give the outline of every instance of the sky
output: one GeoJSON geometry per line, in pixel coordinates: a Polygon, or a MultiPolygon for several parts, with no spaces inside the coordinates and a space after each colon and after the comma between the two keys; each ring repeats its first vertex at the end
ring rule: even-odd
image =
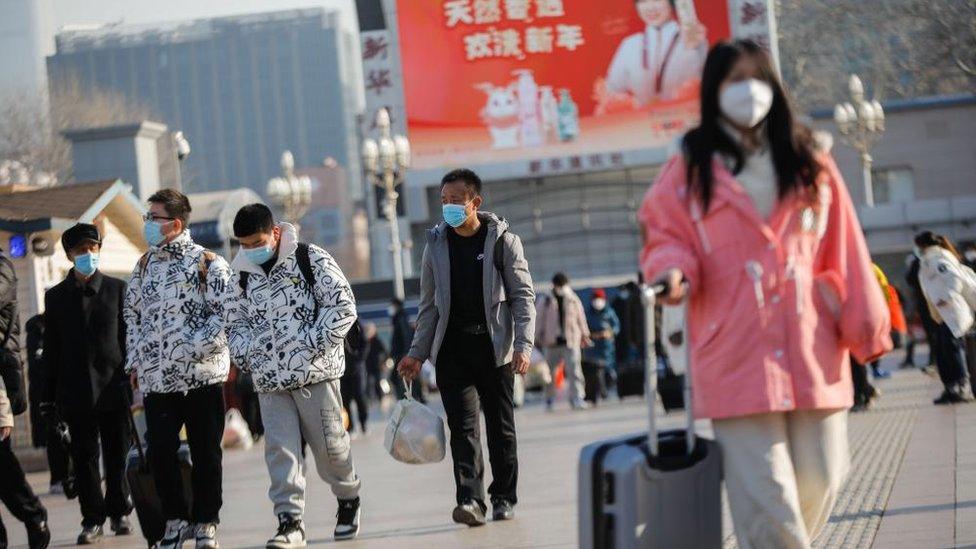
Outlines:
{"type": "Polygon", "coordinates": [[[306,7],[322,6],[328,8],[337,8],[343,13],[343,23],[350,29],[355,28],[355,9],[353,0],[53,0],[53,12],[55,29],[69,23],[98,23],[115,22],[122,20],[126,23],[146,23],[192,19],[306,7]]]}

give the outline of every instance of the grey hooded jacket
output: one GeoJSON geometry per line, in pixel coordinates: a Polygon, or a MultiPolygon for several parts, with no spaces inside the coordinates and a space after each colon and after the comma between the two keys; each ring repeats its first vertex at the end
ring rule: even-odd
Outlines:
{"type": "MultiPolygon", "coordinates": [[[[496,367],[511,363],[514,352],[531,354],[535,329],[535,296],[531,276],[519,237],[509,231],[506,221],[489,212],[478,212],[479,220],[489,225],[485,243],[483,281],[485,313],[489,334],[493,343],[496,367]],[[499,237],[503,238],[502,274],[493,265],[495,242],[499,237]]],[[[422,260],[421,291],[416,330],[408,356],[421,361],[428,359],[435,364],[447,327],[451,305],[450,264],[446,224],[442,222],[427,232],[427,241],[422,260]]]]}

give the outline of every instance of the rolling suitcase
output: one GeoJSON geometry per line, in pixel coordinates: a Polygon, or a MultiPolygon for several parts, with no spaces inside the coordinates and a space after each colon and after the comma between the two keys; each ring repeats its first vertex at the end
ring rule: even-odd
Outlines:
{"type": "MultiPolygon", "coordinates": [[[[656,425],[655,398],[649,398],[649,432],[595,442],[582,449],[579,468],[579,546],[586,549],[683,548],[707,549],[722,546],[721,473],[720,449],[714,441],[696,437],[691,407],[690,371],[685,375],[684,401],[689,405],[686,429],[658,432],[656,425]]],[[[644,364],[654,364],[654,322],[647,322],[645,329],[647,356],[644,364]]],[[[651,312],[657,295],[666,289],[661,286],[642,288],[645,306],[651,312]]],[[[646,394],[655,395],[657,378],[652,370],[646,374],[646,394]]],[[[654,319],[654,314],[647,314],[645,318],[654,319]]]]}
{"type": "MultiPolygon", "coordinates": [[[[162,539],[165,529],[166,518],[163,512],[161,501],[156,491],[155,484],[146,455],[146,449],[141,442],[130,407],[129,412],[130,427],[133,438],[133,446],[127,457],[125,473],[142,533],[149,547],[153,547],[162,539]]],[[[192,486],[190,477],[192,466],[188,445],[182,443],[178,452],[184,496],[188,510],[192,508],[192,486]]]]}

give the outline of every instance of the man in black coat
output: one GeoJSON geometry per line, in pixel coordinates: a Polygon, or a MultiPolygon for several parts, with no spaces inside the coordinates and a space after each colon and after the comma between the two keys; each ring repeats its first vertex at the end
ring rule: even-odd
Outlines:
{"type": "Polygon", "coordinates": [[[83,519],[78,544],[95,544],[102,536],[105,519],[110,517],[112,530],[118,535],[128,535],[132,530],[126,517],[132,509],[128,488],[124,479],[124,465],[130,434],[127,412],[130,398],[128,378],[123,371],[125,356],[125,325],[122,314],[126,283],[103,274],[97,269],[102,240],[95,225],[78,224],[64,232],[62,242],[68,257],[75,264],[66,279],[46,293],[44,351],[48,379],[45,385],[45,410],[50,418],[56,410],[66,420],[71,438],[71,453],[75,468],[75,478],[83,519]],[[103,495],[99,465],[100,450],[104,461],[106,488],[103,495]]]}

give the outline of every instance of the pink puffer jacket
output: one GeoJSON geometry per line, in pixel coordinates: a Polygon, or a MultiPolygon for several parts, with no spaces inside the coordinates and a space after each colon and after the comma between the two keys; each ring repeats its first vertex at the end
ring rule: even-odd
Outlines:
{"type": "Polygon", "coordinates": [[[685,161],[680,157],[671,158],[645,197],[638,215],[646,236],[640,264],[647,280],[656,280],[665,269],[680,268],[690,283],[689,317],[695,412],[698,417],[723,418],[779,411],[846,408],[853,404],[848,352],[864,364],[891,349],[888,314],[872,270],[870,258],[850,197],[832,158],[824,154],[817,193],[800,193],[779,202],[768,221],[762,219],[747,194],[720,160],[714,160],[714,196],[707,213],[687,189],[685,161]]]}

